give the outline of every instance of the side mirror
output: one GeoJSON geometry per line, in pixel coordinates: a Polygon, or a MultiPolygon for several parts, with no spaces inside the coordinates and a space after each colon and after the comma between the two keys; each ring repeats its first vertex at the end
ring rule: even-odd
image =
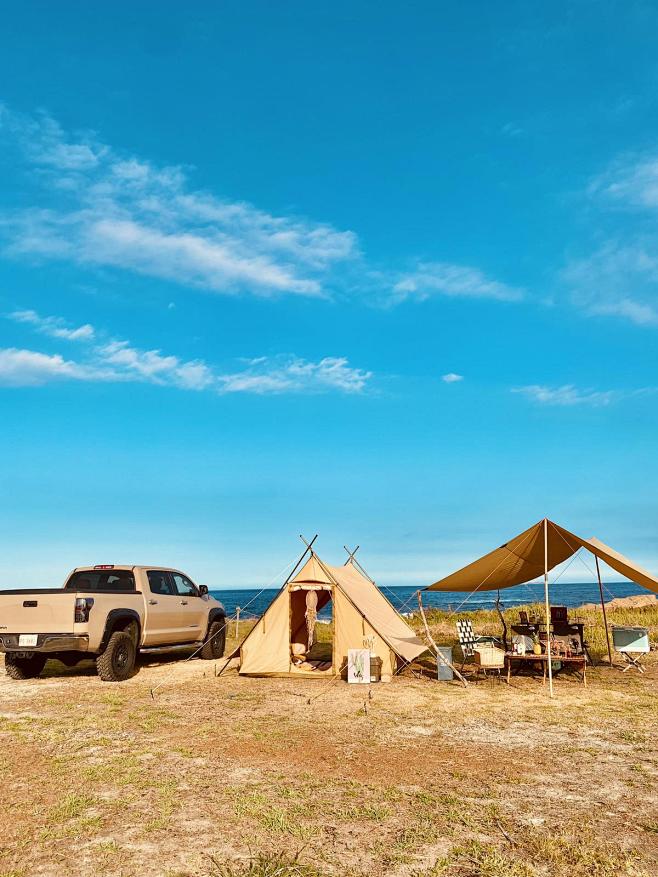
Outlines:
{"type": "Polygon", "coordinates": [[[199,588],[199,592],[200,596],[204,596],[208,594],[209,590],[207,585],[200,585],[199,588]]]}

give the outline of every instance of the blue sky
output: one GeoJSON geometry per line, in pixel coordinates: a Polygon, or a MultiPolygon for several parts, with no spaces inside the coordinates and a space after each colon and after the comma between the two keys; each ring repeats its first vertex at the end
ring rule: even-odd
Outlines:
{"type": "Polygon", "coordinates": [[[126,4],[26,2],[6,10],[0,44],[0,405],[0,586],[57,583],[73,565],[109,561],[174,564],[213,586],[264,584],[297,553],[297,533],[320,533],[319,547],[336,562],[344,542],[362,544],[362,560],[386,584],[427,584],[547,515],[583,536],[597,535],[655,571],[658,566],[658,415],[658,131],[656,123],[658,6],[650,3],[485,3],[254,2],[126,4]]]}

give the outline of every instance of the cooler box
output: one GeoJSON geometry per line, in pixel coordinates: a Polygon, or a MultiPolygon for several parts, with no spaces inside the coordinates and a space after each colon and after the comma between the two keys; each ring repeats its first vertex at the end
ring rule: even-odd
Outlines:
{"type": "Polygon", "coordinates": [[[649,653],[650,649],[649,638],[649,632],[647,628],[626,626],[613,626],[612,631],[614,647],[617,652],[649,653]]]}

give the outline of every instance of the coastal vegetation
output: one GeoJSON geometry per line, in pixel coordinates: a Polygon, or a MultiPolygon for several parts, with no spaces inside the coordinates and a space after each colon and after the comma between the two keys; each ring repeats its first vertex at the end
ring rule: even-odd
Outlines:
{"type": "MultiPolygon", "coordinates": [[[[0,827],[0,876],[5,877],[92,877],[448,877],[653,877],[658,849],[658,757],[654,743],[658,665],[655,652],[647,657],[645,675],[608,667],[600,609],[581,610],[595,661],[585,688],[574,675],[560,674],[552,702],[538,677],[514,676],[511,687],[490,678],[464,688],[432,679],[431,668],[407,669],[390,683],[364,687],[329,681],[240,678],[232,665],[220,676],[223,664],[161,657],[144,661],[135,677],[118,686],[103,685],[85,663],[73,669],[49,663],[44,678],[21,683],[1,678],[0,765],[4,779],[0,827]]],[[[608,622],[643,624],[658,636],[658,610],[649,606],[610,608],[608,622]]],[[[434,610],[429,615],[433,633],[441,644],[455,641],[454,617],[434,610]]],[[[501,631],[496,613],[478,612],[471,615],[477,633],[501,631]]],[[[229,651],[249,629],[244,622],[230,627],[229,651]]],[[[330,625],[319,625],[320,636],[330,638],[330,625]]],[[[508,625],[519,610],[506,612],[508,625]]]]}

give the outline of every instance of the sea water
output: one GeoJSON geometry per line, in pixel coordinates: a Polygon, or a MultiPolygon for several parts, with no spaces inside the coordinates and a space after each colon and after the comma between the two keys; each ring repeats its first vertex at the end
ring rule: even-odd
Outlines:
{"type": "MultiPolygon", "coordinates": [[[[210,593],[224,604],[228,616],[234,616],[237,607],[241,606],[241,618],[260,617],[278,593],[278,589],[262,589],[213,589],[210,593]]],[[[423,605],[453,611],[459,608],[463,611],[493,608],[496,598],[496,591],[469,594],[465,593],[424,591],[423,596],[423,605]]],[[[598,583],[579,583],[557,582],[549,585],[551,604],[575,607],[587,603],[598,603],[600,599],[598,583]]],[[[501,591],[501,607],[505,608],[544,601],[544,588],[542,582],[523,585],[501,591]]],[[[379,585],[382,592],[399,612],[412,612],[418,607],[417,588],[397,586],[389,587],[379,585]]],[[[624,581],[604,584],[604,597],[607,602],[614,598],[646,594],[647,591],[632,583],[624,581]]],[[[325,620],[332,614],[329,606],[319,613],[320,620],[325,620]]]]}

